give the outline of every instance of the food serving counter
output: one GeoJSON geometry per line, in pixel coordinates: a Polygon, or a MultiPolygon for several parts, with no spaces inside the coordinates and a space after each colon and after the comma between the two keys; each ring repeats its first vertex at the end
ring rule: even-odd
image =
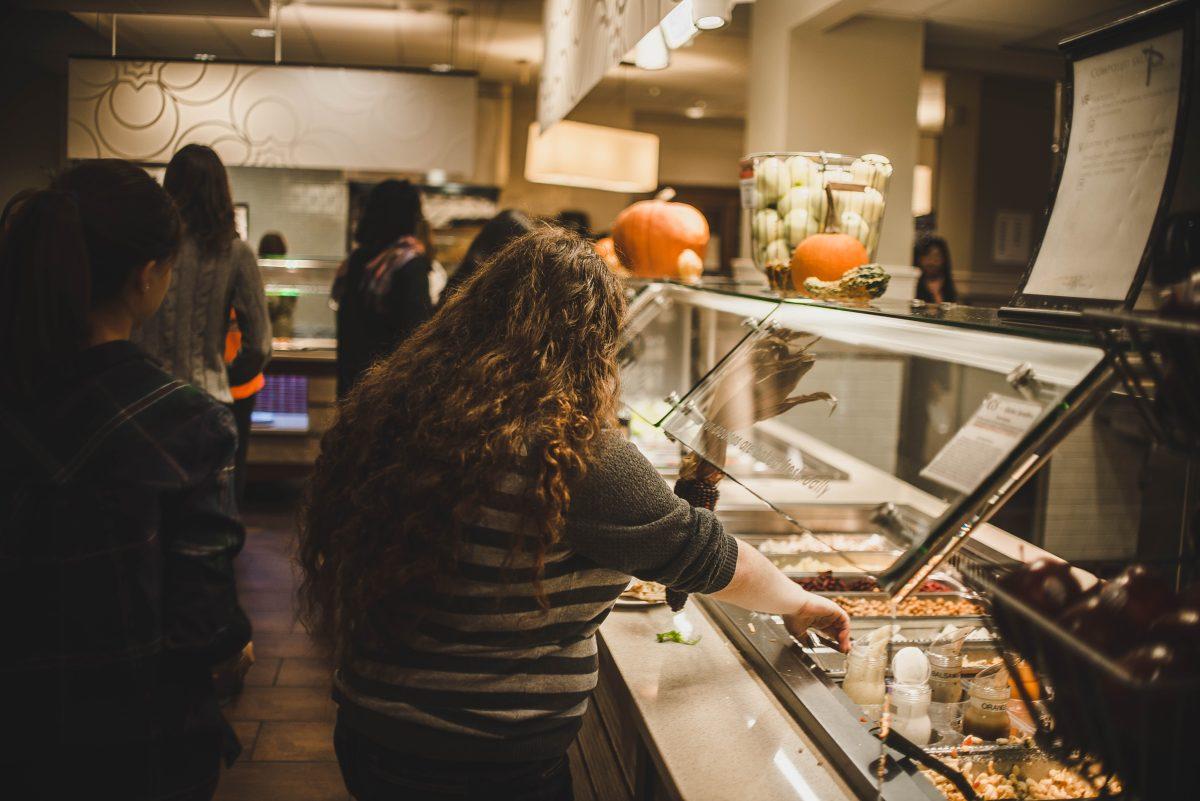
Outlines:
{"type": "MultiPolygon", "coordinates": [[[[768,717],[777,748],[727,743],[728,757],[751,762],[779,781],[770,792],[749,792],[737,797],[936,799],[947,798],[1081,798],[1122,792],[1101,765],[1065,765],[1030,740],[1052,690],[998,633],[984,576],[994,576],[1049,555],[1030,543],[988,524],[988,519],[1045,463],[1059,442],[1110,392],[1113,378],[1104,352],[1083,332],[1002,324],[986,312],[964,309],[913,311],[907,303],[848,306],[662,283],[646,286],[634,299],[620,345],[622,397],[631,437],[670,481],[684,460],[700,457],[725,469],[717,511],[728,529],[757,547],[795,580],[848,608],[858,649],[846,658],[815,636],[801,643],[789,636],[778,617],[747,612],[704,597],[674,618],[665,608],[618,610],[602,629],[609,675],[621,678],[669,797],[736,797],[707,791],[722,769],[694,766],[685,753],[673,753],[663,698],[713,692],[708,680],[663,660],[710,662],[725,652],[723,688],[754,700],[743,724],[757,740],[768,717]],[[669,621],[719,638],[695,657],[650,636],[669,621]],[[819,756],[798,758],[806,742],[819,756]]],[[[728,732],[691,730],[696,749],[728,732]]],[[[1083,591],[1097,581],[1090,573],[1071,568],[1083,591]]],[[[726,727],[737,712],[712,713],[726,727]]],[[[670,638],[689,642],[689,631],[670,638]]]]}

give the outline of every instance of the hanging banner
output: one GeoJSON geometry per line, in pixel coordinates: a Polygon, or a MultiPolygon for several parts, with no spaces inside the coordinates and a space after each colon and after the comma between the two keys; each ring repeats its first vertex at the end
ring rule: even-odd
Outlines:
{"type": "Polygon", "coordinates": [[[657,25],[676,6],[672,0],[546,0],[543,17],[544,46],[538,98],[538,121],[543,131],[566,116],[577,104],[637,43],[650,29],[657,25]]]}

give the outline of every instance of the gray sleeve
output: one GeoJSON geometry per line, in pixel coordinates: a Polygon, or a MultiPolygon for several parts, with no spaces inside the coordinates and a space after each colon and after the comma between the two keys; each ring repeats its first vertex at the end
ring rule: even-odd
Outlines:
{"type": "Polygon", "coordinates": [[[737,563],[737,544],[710,511],[692,507],[673,493],[636,447],[613,432],[605,432],[588,472],[572,493],[565,538],[573,549],[601,566],[648,580],[657,581],[681,592],[714,592],[730,584],[737,563]]]}
{"type": "Polygon", "coordinates": [[[272,333],[264,287],[253,251],[244,243],[239,240],[234,242],[231,257],[234,261],[232,276],[232,305],[242,337],[241,350],[228,368],[230,385],[236,386],[248,382],[263,370],[270,358],[272,347],[272,333]]]}

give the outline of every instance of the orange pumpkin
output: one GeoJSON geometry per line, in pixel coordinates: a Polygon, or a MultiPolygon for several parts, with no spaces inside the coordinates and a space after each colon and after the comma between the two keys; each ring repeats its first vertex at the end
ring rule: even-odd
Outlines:
{"type": "Polygon", "coordinates": [[[700,211],[690,205],[655,199],[637,202],[621,212],[613,225],[613,238],[619,258],[636,276],[650,278],[678,278],[694,270],[697,260],[702,266],[709,239],[708,222],[700,211]]]}
{"type": "Polygon", "coordinates": [[[822,281],[836,281],[848,270],[868,263],[869,255],[864,245],[856,238],[844,233],[819,233],[808,236],[798,244],[793,253],[790,264],[793,282],[796,287],[802,287],[805,279],[814,277],[822,281]]]}
{"type": "Polygon", "coordinates": [[[614,241],[611,237],[604,237],[594,242],[594,247],[597,253],[615,274],[621,277],[627,277],[631,274],[622,265],[616,253],[614,241]]]}

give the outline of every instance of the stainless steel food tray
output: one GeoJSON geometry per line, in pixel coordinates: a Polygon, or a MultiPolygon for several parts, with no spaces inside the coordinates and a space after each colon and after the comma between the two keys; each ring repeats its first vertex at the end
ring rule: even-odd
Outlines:
{"type": "Polygon", "coordinates": [[[911,547],[913,532],[925,532],[932,521],[929,517],[908,506],[887,503],[883,504],[821,504],[785,506],[778,511],[772,508],[725,510],[718,509],[716,513],[728,531],[755,545],[755,538],[765,539],[809,532],[818,536],[831,534],[867,536],[879,534],[901,551],[911,547]]]}
{"type": "MultiPolygon", "coordinates": [[[[831,679],[838,680],[845,676],[846,655],[827,647],[822,646],[813,648],[805,647],[804,652],[815,664],[820,669],[831,679]]],[[[993,640],[987,641],[981,640],[963,644],[963,656],[968,659],[979,659],[991,656],[999,656],[998,644],[993,640]]],[[[914,644],[908,641],[901,642],[897,641],[896,645],[902,647],[914,644]]],[[[964,669],[964,675],[973,675],[975,669],[964,669]]],[[[886,670],[886,676],[891,678],[890,664],[886,670]]]]}

